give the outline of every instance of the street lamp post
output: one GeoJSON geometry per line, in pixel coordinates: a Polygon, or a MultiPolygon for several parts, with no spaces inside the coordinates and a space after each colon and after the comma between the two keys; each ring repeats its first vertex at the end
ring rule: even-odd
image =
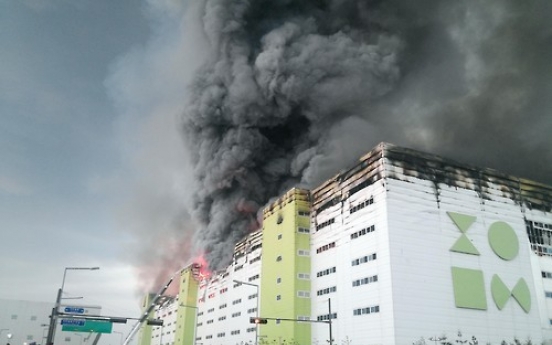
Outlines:
{"type": "Polygon", "coordinates": [[[52,345],[55,335],[55,330],[57,322],[58,309],[59,309],[62,297],[63,290],[65,282],[66,276],[68,270],[99,270],[99,267],[65,267],[64,272],[61,288],[58,291],[56,299],[55,305],[50,316],[50,320],[47,338],[46,341],[46,345],[52,345]]]}
{"type": "MultiPolygon", "coordinates": [[[[260,306],[259,285],[251,283],[235,280],[233,280],[234,282],[246,285],[252,286],[256,288],[256,294],[257,304],[256,313],[256,317],[259,318],[260,309],[259,306],[260,306]]],[[[255,345],[258,345],[258,331],[259,325],[257,322],[255,325],[255,345]]]]}

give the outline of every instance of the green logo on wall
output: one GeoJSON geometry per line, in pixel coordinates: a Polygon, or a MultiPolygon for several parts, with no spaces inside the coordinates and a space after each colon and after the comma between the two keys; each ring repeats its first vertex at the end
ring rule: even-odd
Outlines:
{"type": "MultiPolygon", "coordinates": [[[[486,310],[487,306],[483,272],[481,270],[459,267],[451,267],[455,303],[458,308],[464,308],[486,310]]],[[[488,230],[488,239],[490,247],[497,256],[506,261],[514,260],[519,252],[519,240],[513,228],[505,222],[498,221],[491,224],[488,230]]],[[[492,278],[490,291],[494,302],[499,310],[503,309],[509,299],[513,297],[527,314],[530,310],[531,302],[530,291],[524,279],[520,278],[511,291],[496,273],[492,278]]],[[[449,251],[472,255],[481,255],[466,234],[467,231],[475,221],[477,217],[458,213],[446,212],[462,234],[449,251]]]]}

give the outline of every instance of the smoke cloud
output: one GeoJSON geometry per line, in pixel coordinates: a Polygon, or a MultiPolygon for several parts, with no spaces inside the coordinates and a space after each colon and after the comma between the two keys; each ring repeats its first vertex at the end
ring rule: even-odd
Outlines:
{"type": "Polygon", "coordinates": [[[513,0],[466,1],[440,0],[302,0],[196,0],[178,16],[167,9],[175,3],[158,4],[158,17],[168,16],[188,25],[180,30],[159,24],[156,28],[158,46],[152,45],[143,54],[171,68],[180,77],[154,75],[153,80],[168,80],[171,95],[152,101],[155,108],[165,103],[178,105],[180,123],[174,130],[181,131],[186,147],[186,173],[192,193],[186,193],[187,208],[194,223],[194,241],[196,249],[204,251],[211,268],[218,269],[229,263],[235,242],[259,225],[258,210],[270,200],[293,186],[313,187],[349,165],[381,140],[446,156],[466,163],[490,168],[552,184],[552,96],[552,31],[549,21],[552,11],[552,3],[546,0],[517,1],[513,0]],[[165,56],[167,46],[186,52],[165,56]],[[202,57],[191,62],[187,54],[202,57]]]}

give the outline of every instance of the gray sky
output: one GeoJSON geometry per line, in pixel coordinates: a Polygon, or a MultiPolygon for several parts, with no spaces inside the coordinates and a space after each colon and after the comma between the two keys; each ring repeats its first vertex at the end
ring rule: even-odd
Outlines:
{"type": "Polygon", "coordinates": [[[123,119],[109,98],[105,81],[116,59],[146,43],[150,32],[145,3],[133,0],[1,0],[0,8],[0,229],[2,249],[0,253],[0,298],[43,301],[54,301],[66,266],[101,266],[100,272],[68,271],[65,285],[66,297],[81,296],[85,299],[72,302],[102,306],[105,315],[137,316],[139,312],[136,272],[131,265],[132,238],[124,228],[119,206],[130,198],[128,184],[118,182],[127,181],[131,151],[121,146],[123,124],[133,119],[123,119]]]}

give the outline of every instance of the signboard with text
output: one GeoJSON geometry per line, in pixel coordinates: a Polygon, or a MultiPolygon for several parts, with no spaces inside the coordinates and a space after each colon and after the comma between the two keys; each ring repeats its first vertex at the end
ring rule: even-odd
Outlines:
{"type": "Polygon", "coordinates": [[[112,333],[112,322],[107,321],[89,320],[78,320],[74,319],[70,321],[77,321],[82,322],[82,324],[78,323],[64,324],[62,319],[62,331],[75,332],[83,332],[106,333],[112,333]]]}

